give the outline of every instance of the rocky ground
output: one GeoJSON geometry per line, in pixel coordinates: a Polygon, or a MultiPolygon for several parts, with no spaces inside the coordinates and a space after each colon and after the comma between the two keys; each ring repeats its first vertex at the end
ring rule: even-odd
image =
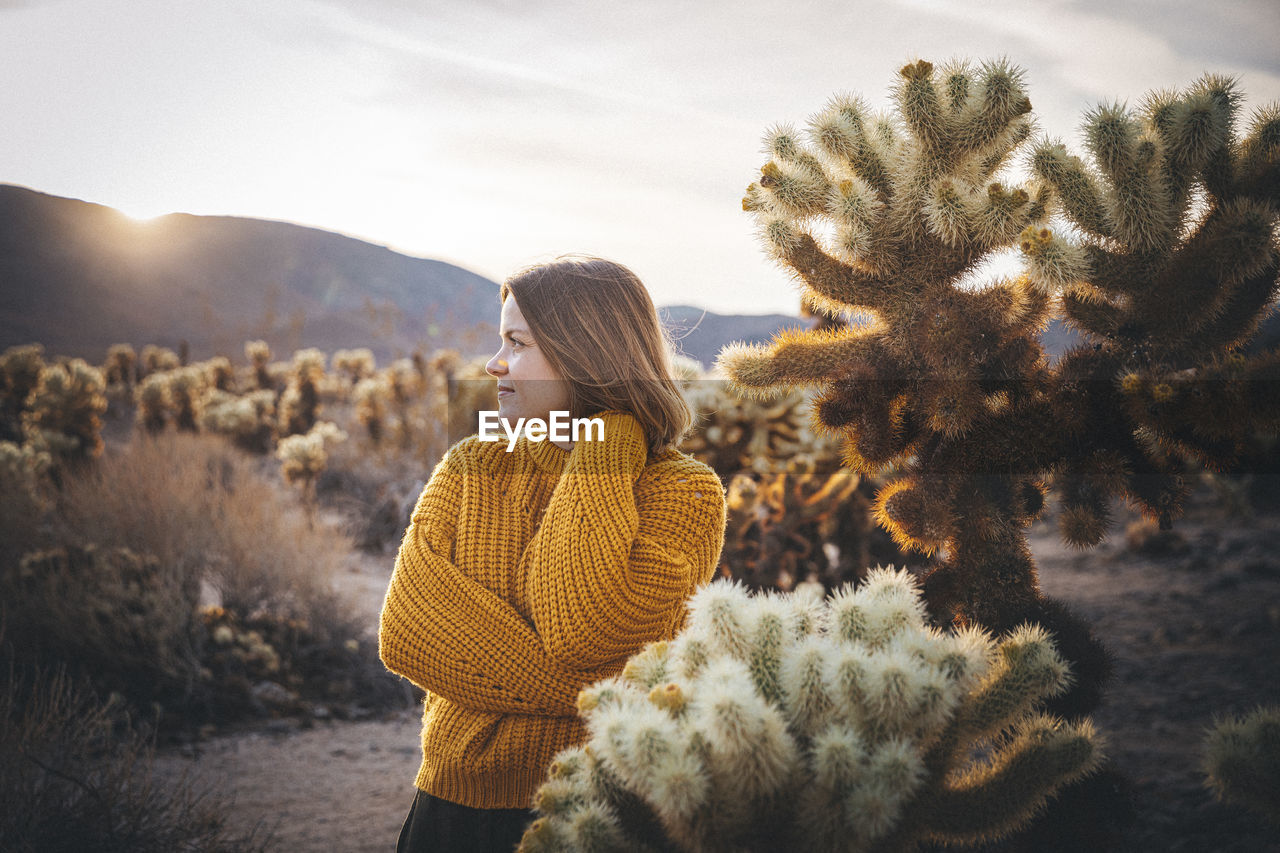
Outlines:
{"type": "MultiPolygon", "coordinates": [[[[1115,657],[1115,676],[1093,720],[1106,737],[1116,776],[1114,822],[1106,846],[1120,851],[1280,851],[1277,830],[1247,811],[1215,802],[1201,780],[1201,745],[1205,731],[1220,714],[1241,714],[1262,703],[1280,704],[1280,514],[1268,513],[1251,518],[1225,517],[1219,497],[1204,489],[1196,493],[1173,534],[1151,538],[1139,532],[1124,535],[1133,517],[1121,511],[1108,542],[1081,553],[1061,545],[1049,519],[1036,524],[1030,536],[1046,594],[1063,599],[1088,620],[1115,657]]],[[[274,849],[297,851],[390,851],[413,794],[412,781],[419,761],[417,713],[407,710],[382,719],[357,721],[274,722],[165,752],[159,759],[160,773],[190,772],[236,800],[232,818],[238,828],[260,827],[273,833],[274,849]]],[[[343,580],[373,627],[392,564],[390,556],[362,559],[343,580]]]]}

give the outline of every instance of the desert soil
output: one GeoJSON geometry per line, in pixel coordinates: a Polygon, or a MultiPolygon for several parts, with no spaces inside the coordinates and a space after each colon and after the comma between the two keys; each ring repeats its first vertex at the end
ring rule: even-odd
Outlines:
{"type": "MultiPolygon", "coordinates": [[[[1036,523],[1030,534],[1044,592],[1071,604],[1115,655],[1115,675],[1093,720],[1108,740],[1107,751],[1123,781],[1118,797],[1127,800],[1133,813],[1110,846],[1121,851],[1280,851],[1276,830],[1248,811],[1215,802],[1200,772],[1202,735],[1219,715],[1244,713],[1259,704],[1280,704],[1280,514],[1226,520],[1217,499],[1205,489],[1193,494],[1186,517],[1178,521],[1172,543],[1144,551],[1128,544],[1124,528],[1135,517],[1120,510],[1110,537],[1100,547],[1079,553],[1060,544],[1050,518],[1036,523]]],[[[417,713],[407,710],[374,721],[318,721],[303,729],[280,720],[163,753],[157,762],[160,773],[190,772],[215,790],[233,796],[232,826],[272,831],[274,849],[296,851],[391,851],[413,794],[413,779],[419,762],[417,713]]],[[[361,557],[340,580],[373,627],[393,562],[390,557],[361,557]]]]}

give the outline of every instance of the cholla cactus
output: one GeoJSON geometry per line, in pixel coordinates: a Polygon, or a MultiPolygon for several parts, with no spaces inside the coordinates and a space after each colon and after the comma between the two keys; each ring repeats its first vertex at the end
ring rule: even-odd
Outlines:
{"type": "Polygon", "coordinates": [[[173,412],[173,422],[179,431],[197,432],[202,399],[208,385],[206,371],[201,367],[194,364],[159,374],[167,379],[169,391],[168,399],[173,412]]]}
{"type": "Polygon", "coordinates": [[[212,388],[203,399],[200,425],[203,430],[229,436],[237,446],[254,453],[265,454],[271,449],[275,435],[275,394],[269,390],[254,390],[241,397],[212,388]]]}
{"type": "Polygon", "coordinates": [[[45,366],[43,358],[44,347],[38,343],[7,348],[0,356],[0,438],[18,440],[22,439],[21,416],[27,408],[28,397],[37,384],[41,372],[45,366]]]}
{"type": "Polygon", "coordinates": [[[22,414],[23,428],[28,441],[35,449],[49,451],[55,460],[78,462],[98,456],[102,450],[100,415],[108,408],[102,372],[80,359],[72,359],[66,362],[48,366],[41,370],[37,383],[28,398],[28,410],[22,414]]]}
{"type": "Polygon", "coordinates": [[[376,368],[376,363],[372,351],[367,348],[360,348],[351,350],[343,349],[337,350],[332,357],[332,366],[335,371],[346,375],[348,380],[347,384],[352,387],[356,386],[360,381],[373,375],[376,368]]]}
{"type": "Polygon", "coordinates": [[[759,396],[795,386],[819,386],[816,412],[822,425],[843,437],[845,462],[864,474],[901,469],[876,498],[877,519],[905,549],[944,555],[924,585],[931,610],[941,617],[1002,630],[1046,614],[1024,530],[1043,509],[1047,486],[1055,476],[1064,501],[1062,530],[1069,543],[1095,544],[1105,531],[1107,498],[1123,493],[1168,525],[1185,494],[1179,456],[1191,452],[1214,464],[1225,464],[1243,430],[1276,423],[1280,410],[1266,380],[1280,374],[1280,356],[1273,352],[1246,360],[1228,351],[1245,337],[1276,290],[1277,120],[1274,108],[1260,114],[1248,139],[1237,143],[1229,130],[1237,94],[1218,78],[1207,78],[1183,96],[1153,96],[1142,118],[1108,106],[1091,115],[1088,132],[1101,178],[1055,143],[1040,144],[1032,159],[1038,178],[1021,187],[1001,178],[1001,169],[1032,134],[1021,71],[1003,62],[937,68],[921,60],[903,68],[894,94],[897,116],[873,115],[857,99],[839,98],[811,120],[806,137],[787,127],[768,135],[770,160],[744,199],[774,256],[803,282],[806,299],[829,315],[870,317],[864,326],[780,334],[769,346],[727,348],[720,361],[739,391],[759,396]],[[1068,318],[1094,338],[1049,368],[1037,338],[1061,294],[1068,318]],[[993,252],[1020,248],[1026,274],[977,287],[972,274],[993,252]],[[1085,236],[1081,243],[1046,225],[1057,203],[1085,236]],[[1190,187],[1204,185],[1206,207],[1191,204],[1190,187]]]}
{"type": "Polygon", "coordinates": [[[1070,676],[1044,630],[1024,625],[997,642],[978,628],[946,633],[927,627],[917,589],[907,572],[875,569],[858,589],[849,585],[822,601],[810,592],[750,597],[738,586],[716,581],[693,597],[687,628],[672,641],[652,644],[628,662],[622,674],[586,688],[578,700],[591,737],[587,745],[559,755],[534,802],[543,816],[525,833],[522,850],[680,849],[685,850],[902,850],[920,840],[959,843],[998,838],[1025,822],[1057,787],[1090,771],[1099,759],[1099,740],[1088,721],[1071,724],[1034,712],[1037,701],[1062,689],[1070,676]]]}
{"type": "Polygon", "coordinates": [[[1280,707],[1259,708],[1242,719],[1232,718],[1219,722],[1208,735],[1205,745],[1206,757],[1205,761],[1206,783],[1221,799],[1247,806],[1280,825],[1280,707]]]}
{"type": "Polygon", "coordinates": [[[106,360],[103,370],[106,383],[108,387],[117,386],[127,389],[132,388],[135,382],[135,373],[138,362],[138,356],[133,346],[127,343],[113,344],[108,348],[106,360]]]}
{"type": "Polygon", "coordinates": [[[786,592],[802,581],[816,582],[830,589],[861,576],[869,562],[902,560],[903,555],[886,534],[873,528],[869,514],[873,490],[857,473],[843,468],[821,474],[811,456],[799,453],[779,472],[763,475],[735,474],[728,487],[727,512],[728,517],[721,573],[754,588],[775,588],[786,592]]]}
{"type": "Polygon", "coordinates": [[[217,356],[203,363],[206,383],[208,387],[224,392],[233,392],[235,383],[235,372],[229,359],[224,356],[217,356]]]}
{"type": "Polygon", "coordinates": [[[304,502],[310,514],[314,512],[315,488],[316,479],[326,469],[328,460],[327,446],[345,440],[348,436],[332,422],[319,421],[306,434],[290,436],[280,439],[276,455],[282,462],[281,472],[287,482],[302,485],[304,502]]]}
{"type": "Polygon", "coordinates": [[[485,372],[486,358],[477,358],[456,367],[448,383],[447,406],[447,442],[451,444],[478,431],[478,412],[497,410],[497,394],[495,380],[485,372]]]}
{"type": "Polygon", "coordinates": [[[165,373],[152,373],[143,378],[134,391],[134,397],[137,408],[135,417],[137,425],[149,433],[155,434],[164,430],[168,422],[172,405],[170,394],[170,384],[165,373]]]}
{"type": "Polygon", "coordinates": [[[318,386],[324,375],[326,358],[323,352],[313,347],[295,352],[290,380],[279,401],[279,432],[283,437],[306,433],[315,425],[319,407],[319,393],[318,386]]]}
{"type": "Polygon", "coordinates": [[[713,468],[725,481],[744,469],[764,474],[781,470],[794,455],[806,449],[812,450],[813,438],[806,429],[808,401],[802,393],[794,391],[769,401],[741,400],[728,393],[724,381],[694,382],[684,393],[695,418],[695,428],[682,440],[681,449],[713,468]]]}
{"type": "Polygon", "coordinates": [[[175,370],[183,365],[177,353],[170,349],[148,344],[143,347],[138,361],[138,379],[140,380],[154,373],[175,370]]]}
{"type": "Polygon", "coordinates": [[[0,563],[21,556],[10,551],[10,547],[21,547],[22,541],[31,535],[44,511],[50,507],[48,474],[52,461],[49,453],[36,450],[28,445],[21,445],[0,439],[0,493],[5,497],[0,504],[0,563]]]}
{"type": "Polygon", "coordinates": [[[258,389],[268,390],[275,388],[268,369],[272,356],[270,348],[263,340],[245,342],[245,355],[252,367],[254,382],[258,389]]]}
{"type": "Polygon", "coordinates": [[[386,400],[391,396],[391,388],[384,376],[363,378],[355,387],[356,415],[358,419],[365,427],[370,441],[377,445],[384,435],[387,410],[386,400]]]}

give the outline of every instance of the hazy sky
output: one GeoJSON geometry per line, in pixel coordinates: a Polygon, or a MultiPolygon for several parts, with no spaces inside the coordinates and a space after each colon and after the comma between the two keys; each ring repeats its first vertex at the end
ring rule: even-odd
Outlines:
{"type": "Polygon", "coordinates": [[[724,312],[796,311],[797,297],[786,276],[763,256],[739,199],[762,163],[761,134],[776,121],[802,123],[837,91],[859,92],[881,107],[896,70],[908,60],[1006,56],[1026,69],[1030,95],[1043,131],[1073,140],[1082,112],[1102,100],[1138,101],[1148,89],[1184,87],[1206,70],[1238,74],[1248,97],[1245,110],[1280,97],[1280,3],[1261,1],[966,2],[962,0],[819,1],[792,8],[777,2],[633,2],[506,0],[443,3],[395,0],[0,0],[0,181],[110,205],[140,217],[175,211],[282,219],[342,232],[412,254],[448,260],[499,280],[520,266],[569,251],[593,252],[627,263],[647,282],[658,304],[692,303],[724,312]]]}

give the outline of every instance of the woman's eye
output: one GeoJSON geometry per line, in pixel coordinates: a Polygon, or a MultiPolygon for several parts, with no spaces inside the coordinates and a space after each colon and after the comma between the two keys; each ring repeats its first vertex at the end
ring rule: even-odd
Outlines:
{"type": "Polygon", "coordinates": [[[513,346],[513,348],[522,348],[528,345],[524,342],[513,337],[509,339],[513,346]]]}

